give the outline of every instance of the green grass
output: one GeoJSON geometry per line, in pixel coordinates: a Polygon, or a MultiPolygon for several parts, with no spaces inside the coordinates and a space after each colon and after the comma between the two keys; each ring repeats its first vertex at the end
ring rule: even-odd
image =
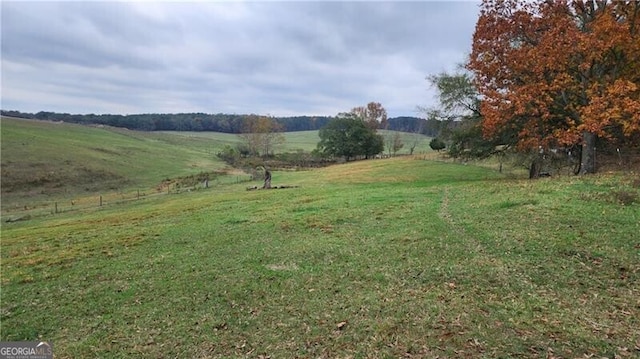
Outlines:
{"type": "Polygon", "coordinates": [[[479,167],[404,158],[358,162],[301,172],[274,172],[273,185],[296,185],[300,188],[245,192],[244,185],[221,186],[214,189],[153,198],[81,213],[67,213],[7,224],[2,227],[2,271],[1,340],[52,340],[57,358],[98,357],[288,358],[293,357],[332,358],[336,357],[565,358],[638,356],[640,343],[640,204],[622,205],[616,201],[615,191],[639,192],[633,178],[613,175],[531,181],[505,178],[494,171],[479,167]]]}
{"type": "MultiPolygon", "coordinates": [[[[318,133],[320,131],[298,131],[296,132],[289,132],[283,133],[285,141],[282,145],[276,146],[276,152],[294,152],[299,151],[310,152],[317,148],[317,145],[320,140],[318,133]]],[[[193,138],[203,138],[211,140],[215,143],[219,144],[216,151],[222,149],[226,144],[234,146],[239,142],[238,136],[234,134],[227,134],[212,132],[195,132],[191,133],[166,131],[165,133],[193,138]]],[[[432,152],[429,146],[429,142],[431,138],[426,136],[400,132],[401,140],[404,144],[403,148],[397,153],[398,155],[409,154],[409,147],[415,141],[416,143],[415,154],[432,152]]],[[[380,130],[379,133],[384,136],[395,133],[395,131],[380,130]]]]}
{"type": "MultiPolygon", "coordinates": [[[[192,180],[186,177],[208,172],[212,185],[247,180],[249,175],[230,168],[215,155],[228,146],[234,146],[240,142],[238,135],[209,132],[144,132],[101,126],[86,126],[74,124],[27,120],[2,117],[1,124],[2,162],[2,210],[4,218],[21,218],[27,216],[37,216],[52,212],[74,210],[99,205],[101,195],[103,200],[110,203],[166,192],[177,187],[177,183],[188,182],[187,187],[193,187],[192,180]]],[[[276,151],[313,151],[319,140],[317,131],[285,132],[285,142],[276,151]]],[[[416,152],[428,143],[425,136],[420,136],[421,140],[416,152]]],[[[402,134],[407,141],[412,135],[402,134]]]]}
{"type": "Polygon", "coordinates": [[[2,159],[2,211],[26,207],[34,207],[43,202],[65,199],[73,199],[98,193],[119,192],[138,189],[147,191],[159,185],[164,179],[222,170],[226,165],[215,157],[217,142],[198,137],[134,131],[105,127],[92,127],[73,124],[11,119],[3,117],[1,125],[2,159]]]}
{"type": "MultiPolygon", "coordinates": [[[[400,135],[400,139],[403,146],[397,153],[399,155],[410,154],[410,147],[415,144],[414,154],[424,154],[431,153],[434,151],[428,146],[432,138],[427,136],[412,133],[402,132],[398,132],[400,135]]],[[[387,136],[393,136],[397,131],[382,130],[377,131],[385,138],[385,144],[387,141],[387,136]]],[[[385,149],[385,153],[389,153],[387,149],[385,149]]]]}
{"type": "MultiPolygon", "coordinates": [[[[318,136],[318,131],[300,131],[296,132],[289,132],[283,133],[285,141],[282,145],[278,145],[275,152],[284,152],[289,151],[294,152],[300,150],[307,152],[314,150],[320,140],[318,136]]],[[[167,131],[166,133],[182,136],[187,136],[208,139],[220,144],[217,150],[221,150],[226,145],[234,146],[241,142],[237,134],[229,134],[213,132],[194,132],[190,133],[182,132],[173,132],[167,131]]]]}

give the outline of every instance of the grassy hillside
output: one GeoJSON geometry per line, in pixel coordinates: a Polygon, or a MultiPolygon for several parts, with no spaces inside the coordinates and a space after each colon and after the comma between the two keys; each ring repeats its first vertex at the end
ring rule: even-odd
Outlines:
{"type": "MultiPolygon", "coordinates": [[[[317,143],[319,142],[318,131],[301,131],[297,132],[287,132],[283,134],[285,138],[285,143],[275,150],[280,152],[287,151],[294,151],[301,150],[309,152],[316,148],[317,143]]],[[[228,134],[212,132],[185,132],[165,131],[165,133],[180,136],[185,136],[209,139],[217,143],[221,144],[220,148],[224,147],[226,144],[234,146],[240,141],[237,134],[228,134]]]]}
{"type": "Polygon", "coordinates": [[[163,179],[222,169],[226,165],[215,157],[217,143],[203,138],[133,131],[123,129],[85,126],[72,124],[3,118],[1,125],[2,159],[2,209],[32,205],[41,201],[79,196],[90,193],[123,191],[129,189],[148,189],[158,185],[163,179]]]}
{"type": "Polygon", "coordinates": [[[243,185],[230,185],[208,190],[158,197],[84,213],[68,213],[2,225],[2,291],[0,340],[53,340],[57,358],[98,357],[283,358],[298,357],[529,358],[636,357],[640,346],[640,208],[637,202],[620,203],[625,194],[639,196],[639,179],[609,175],[534,181],[506,179],[485,168],[403,158],[350,163],[311,171],[274,173],[273,184],[299,185],[294,189],[246,192],[243,185]]]}
{"type": "MultiPolygon", "coordinates": [[[[19,210],[51,211],[52,204],[58,200],[68,206],[72,203],[95,203],[98,194],[110,199],[135,196],[135,191],[153,192],[164,180],[206,172],[221,172],[227,166],[215,156],[227,145],[235,146],[239,141],[238,136],[233,134],[202,132],[142,132],[123,129],[8,118],[3,117],[1,121],[2,162],[2,209],[4,213],[19,210]]],[[[285,133],[286,142],[277,151],[314,150],[319,140],[317,131],[285,133]]],[[[429,139],[420,135],[421,142],[416,151],[427,151],[429,139]]],[[[231,179],[238,178],[238,171],[226,168],[231,179]]],[[[403,134],[407,142],[411,135],[403,134]]]]}
{"type": "MultiPolygon", "coordinates": [[[[285,138],[285,142],[276,148],[276,152],[294,152],[299,150],[310,152],[317,148],[317,144],[320,140],[318,133],[320,131],[299,131],[297,132],[287,132],[283,134],[285,138]]],[[[399,132],[404,146],[397,154],[408,154],[410,145],[416,142],[416,146],[414,153],[419,153],[432,152],[429,146],[430,137],[402,132],[399,132]]],[[[182,136],[204,138],[213,140],[217,143],[235,145],[238,141],[238,136],[233,134],[224,134],[212,132],[164,132],[171,134],[182,136]]],[[[393,131],[380,130],[379,133],[384,136],[397,132],[393,131]]]]}

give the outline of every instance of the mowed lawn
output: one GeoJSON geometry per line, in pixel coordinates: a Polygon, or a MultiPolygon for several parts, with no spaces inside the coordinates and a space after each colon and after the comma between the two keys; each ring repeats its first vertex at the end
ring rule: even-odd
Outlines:
{"type": "Polygon", "coordinates": [[[273,185],[295,185],[299,188],[253,191],[245,191],[246,184],[153,198],[86,212],[66,213],[2,225],[2,273],[1,340],[52,340],[57,358],[99,357],[103,358],[160,357],[201,358],[538,358],[639,357],[640,345],[640,202],[625,200],[640,195],[638,175],[602,175],[534,180],[508,179],[487,168],[403,158],[349,163],[310,171],[273,173],[273,185]]]}

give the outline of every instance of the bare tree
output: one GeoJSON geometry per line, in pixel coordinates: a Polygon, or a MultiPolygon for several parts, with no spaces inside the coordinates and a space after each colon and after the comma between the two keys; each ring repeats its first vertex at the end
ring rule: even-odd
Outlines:
{"type": "Polygon", "coordinates": [[[404,144],[402,140],[402,135],[397,131],[388,131],[385,137],[385,145],[389,154],[395,156],[398,151],[403,148],[404,144]]]}
{"type": "Polygon", "coordinates": [[[420,143],[423,139],[423,135],[422,134],[423,127],[422,123],[421,123],[417,130],[416,130],[410,134],[408,146],[409,146],[409,154],[413,156],[415,149],[420,143]]]}
{"type": "Polygon", "coordinates": [[[285,139],[281,132],[281,127],[275,121],[268,117],[255,115],[250,115],[245,118],[242,133],[238,136],[242,139],[249,150],[250,154],[256,156],[267,156],[273,153],[275,146],[284,143],[285,139]]]}

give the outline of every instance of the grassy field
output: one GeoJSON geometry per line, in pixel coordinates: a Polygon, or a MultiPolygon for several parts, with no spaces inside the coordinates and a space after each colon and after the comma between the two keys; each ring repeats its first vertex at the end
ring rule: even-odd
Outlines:
{"type": "MultiPolygon", "coordinates": [[[[298,131],[296,132],[288,132],[284,133],[285,141],[282,145],[276,146],[276,152],[292,152],[301,151],[310,152],[317,148],[317,144],[320,140],[318,133],[320,131],[298,131]]],[[[416,146],[414,150],[414,154],[432,152],[429,146],[430,137],[414,134],[399,132],[401,136],[401,140],[404,145],[402,149],[396,154],[401,155],[409,154],[409,147],[416,141],[416,146]]],[[[239,142],[237,135],[211,132],[194,132],[192,133],[167,131],[166,133],[177,135],[210,139],[217,143],[234,145],[239,142]]],[[[396,132],[394,131],[378,130],[383,137],[396,132]]]]}
{"type": "MultiPolygon", "coordinates": [[[[169,190],[177,190],[177,183],[202,183],[203,173],[211,179],[211,185],[248,180],[250,176],[228,166],[216,156],[225,146],[234,146],[239,143],[238,135],[212,132],[144,132],[101,126],[85,126],[73,124],[8,118],[3,117],[1,122],[2,164],[2,215],[23,216],[36,216],[52,212],[76,210],[90,206],[132,199],[153,194],[165,193],[169,190]]],[[[319,140],[317,131],[285,133],[285,142],[276,151],[312,151],[319,140]]],[[[428,138],[420,136],[416,152],[428,153],[428,138]]],[[[413,140],[412,134],[401,134],[406,141],[413,140]]]]}
{"type": "Polygon", "coordinates": [[[215,157],[215,142],[196,137],[174,136],[168,134],[132,131],[106,127],[94,127],[63,123],[12,119],[3,117],[1,125],[2,167],[2,211],[37,206],[44,202],[65,199],[75,199],[98,193],[111,193],[139,189],[147,191],[159,185],[164,179],[220,170],[226,165],[215,157]]]}
{"type": "MultiPolygon", "coordinates": [[[[316,146],[320,139],[318,136],[318,131],[300,131],[296,132],[288,132],[284,133],[285,141],[282,145],[277,146],[276,151],[279,152],[303,150],[304,151],[309,152],[316,148],[316,146]]],[[[193,132],[189,133],[185,132],[165,131],[165,133],[180,136],[188,136],[207,139],[222,144],[228,144],[234,146],[240,142],[238,136],[235,134],[225,134],[213,132],[193,132]]]]}
{"type": "Polygon", "coordinates": [[[639,177],[607,174],[533,181],[507,178],[487,168],[406,158],[349,163],[310,171],[273,173],[273,185],[295,185],[299,188],[247,192],[244,184],[233,184],[200,191],[164,196],[78,213],[66,213],[2,225],[2,267],[1,340],[52,340],[57,358],[100,357],[104,358],[159,357],[220,358],[541,358],[638,357],[640,347],[640,203],[621,200],[640,194],[639,177]]]}

